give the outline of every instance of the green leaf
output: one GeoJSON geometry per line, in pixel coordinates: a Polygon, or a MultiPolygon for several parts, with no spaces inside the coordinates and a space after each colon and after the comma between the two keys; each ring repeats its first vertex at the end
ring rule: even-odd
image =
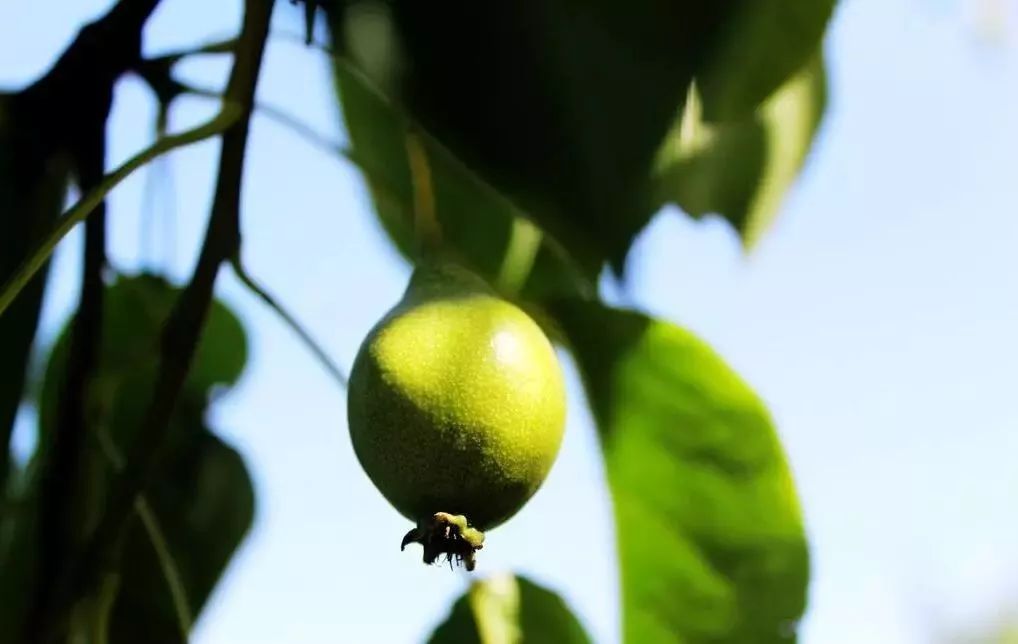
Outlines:
{"type": "Polygon", "coordinates": [[[731,4],[736,9],[725,22],[718,46],[704,62],[697,74],[697,84],[703,98],[703,113],[708,121],[730,121],[748,119],[763,102],[815,57],[837,0],[739,0],[731,4]]]}
{"type": "MultiPolygon", "coordinates": [[[[160,528],[187,606],[187,616],[196,616],[201,610],[230,559],[250,528],[254,514],[254,493],[251,480],[242,458],[235,450],[209,432],[198,429],[188,434],[194,437],[172,462],[164,464],[161,477],[149,491],[147,500],[160,528]]],[[[120,588],[110,622],[110,642],[115,643],[149,642],[170,644],[181,641],[179,607],[175,606],[166,574],[150,536],[139,519],[135,518],[130,526],[121,558],[120,588]]]]}
{"type": "Polygon", "coordinates": [[[826,103],[826,81],[822,59],[815,58],[761,105],[752,115],[740,121],[709,123],[702,120],[700,96],[693,90],[682,119],[676,125],[660,152],[653,187],[655,205],[675,203],[694,217],[716,212],[725,217],[740,234],[746,249],[754,246],[772,223],[788,190],[794,182],[808,154],[819,127],[826,103]]]}
{"type": "Polygon", "coordinates": [[[456,601],[447,619],[437,627],[429,640],[429,644],[513,644],[525,642],[529,644],[584,644],[591,641],[583,627],[563,600],[556,594],[525,578],[508,574],[473,583],[468,591],[456,601]]]}
{"type": "MultiPolygon", "coordinates": [[[[40,239],[60,213],[68,179],[68,163],[57,155],[50,155],[38,137],[38,127],[18,94],[0,94],[0,231],[0,284],[6,282],[25,259],[29,248],[40,239]]],[[[22,296],[10,309],[0,316],[0,396],[0,445],[3,449],[0,459],[0,491],[6,486],[8,457],[7,452],[15,417],[23,395],[27,365],[38,322],[46,276],[44,269],[31,280],[22,296]]]]}
{"type": "Polygon", "coordinates": [[[353,149],[352,155],[362,170],[374,197],[381,223],[397,247],[405,256],[414,257],[416,245],[413,216],[414,196],[407,150],[407,134],[412,131],[422,141],[430,170],[437,218],[445,241],[455,253],[490,280],[500,281],[506,273],[518,272],[529,277],[530,290],[563,293],[587,292],[592,289],[594,273],[584,274],[554,240],[546,235],[536,235],[534,252],[521,255],[518,251],[521,232],[532,228],[518,208],[467,168],[433,138],[413,127],[405,115],[375,88],[363,74],[340,61],[335,69],[353,149]]]}
{"type": "Polygon", "coordinates": [[[556,302],[552,309],[574,353],[598,426],[615,512],[621,573],[624,633],[626,642],[745,643],[763,644],[795,641],[795,624],[803,613],[808,579],[808,550],[793,480],[768,413],[756,395],[707,345],[677,326],[633,312],[613,309],[596,303],[572,300],[556,302]]]}

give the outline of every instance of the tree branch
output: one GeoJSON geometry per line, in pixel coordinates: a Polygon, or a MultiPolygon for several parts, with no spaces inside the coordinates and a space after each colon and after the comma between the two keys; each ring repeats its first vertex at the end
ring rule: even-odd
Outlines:
{"type": "MultiPolygon", "coordinates": [[[[54,427],[40,479],[38,584],[27,622],[28,641],[35,641],[51,618],[48,614],[56,590],[55,585],[66,572],[83,540],[80,498],[89,492],[82,489],[82,469],[88,456],[87,437],[91,429],[89,406],[91,384],[98,369],[101,352],[104,288],[102,273],[105,263],[106,234],[105,227],[105,203],[101,203],[86,224],[82,281],[78,309],[74,319],[60,398],[57,422],[54,427]]],[[[90,189],[102,179],[105,151],[105,126],[94,134],[96,148],[78,155],[79,181],[83,190],[90,189]]]]}
{"type": "Polygon", "coordinates": [[[344,391],[348,385],[348,376],[328,355],[324,349],[293,315],[291,314],[247,272],[242,263],[238,253],[231,258],[231,266],[238,279],[267,306],[275,312],[283,321],[300,339],[324,368],[344,391]]]}
{"type": "Polygon", "coordinates": [[[176,302],[164,329],[161,345],[159,370],[152,398],[143,418],[143,432],[131,447],[125,467],[114,480],[104,513],[72,582],[69,603],[93,591],[97,580],[104,570],[108,569],[139,495],[145,491],[153,476],[169,427],[169,420],[189,370],[212,299],[216,277],[221,265],[237,252],[240,242],[239,210],[241,182],[249,128],[249,117],[269,26],[273,0],[246,0],[242,31],[226,91],[226,99],[244,108],[244,116],[224,133],[215,193],[209,223],[198,261],[190,281],[176,302]]]}
{"type": "MultiPolygon", "coordinates": [[[[187,643],[193,620],[190,611],[190,606],[185,586],[175,559],[156,515],[144,494],[139,494],[135,503],[135,510],[158,560],[171,600],[183,644],[187,643]]],[[[98,443],[108,461],[118,472],[124,468],[124,459],[109,433],[105,428],[100,427],[97,432],[98,443]]]]}
{"type": "Polygon", "coordinates": [[[82,28],[75,39],[44,76],[21,92],[19,98],[48,126],[37,134],[44,148],[53,151],[69,147],[79,133],[93,129],[96,124],[105,121],[114,83],[123,74],[134,67],[141,58],[141,30],[160,0],[120,0],[107,14],[82,28]]]}
{"type": "MultiPolygon", "coordinates": [[[[105,263],[105,205],[101,198],[95,205],[96,213],[86,225],[84,261],[80,299],[73,326],[60,397],[59,415],[43,459],[39,491],[39,555],[36,572],[38,581],[24,626],[27,641],[37,641],[46,630],[65,627],[62,613],[52,613],[60,579],[66,576],[83,538],[80,510],[82,467],[87,456],[87,437],[89,430],[89,389],[99,362],[102,327],[103,291],[102,271],[105,263]]],[[[63,150],[69,153],[80,188],[85,194],[98,188],[104,179],[106,127],[116,80],[141,58],[141,30],[160,0],[121,0],[101,18],[83,27],[49,72],[18,95],[18,101],[46,126],[35,134],[39,147],[50,155],[63,150]]]]}
{"type": "Polygon", "coordinates": [[[233,53],[238,43],[236,37],[224,40],[212,42],[185,50],[179,50],[151,58],[138,60],[133,71],[139,75],[149,86],[155,94],[160,106],[164,109],[178,96],[185,90],[185,86],[172,77],[171,71],[173,67],[185,57],[196,55],[233,53]]]}

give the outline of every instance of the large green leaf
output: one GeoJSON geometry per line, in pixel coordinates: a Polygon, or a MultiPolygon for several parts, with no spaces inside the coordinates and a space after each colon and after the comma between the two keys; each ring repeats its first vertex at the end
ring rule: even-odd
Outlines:
{"type": "MultiPolygon", "coordinates": [[[[0,283],[4,283],[25,258],[25,254],[50,226],[60,213],[67,183],[69,165],[40,141],[39,127],[20,94],[0,94],[0,231],[0,283]]],[[[7,450],[16,413],[21,402],[25,383],[26,368],[38,321],[45,281],[45,271],[41,271],[29,284],[19,298],[0,318],[0,447],[0,490],[6,486],[8,460],[7,450]]],[[[3,516],[0,503],[0,522],[3,516]]]]}
{"type": "Polygon", "coordinates": [[[504,575],[474,582],[468,591],[455,602],[447,619],[437,627],[429,640],[429,644],[585,644],[591,641],[583,627],[563,600],[556,594],[522,577],[504,575]]]}
{"type": "Polygon", "coordinates": [[[837,0],[735,0],[736,9],[725,22],[718,45],[697,72],[697,83],[703,96],[704,114],[709,121],[741,120],[751,116],[758,106],[815,56],[837,0]]]}
{"type": "Polygon", "coordinates": [[[815,58],[746,118],[738,121],[711,123],[702,120],[702,100],[694,91],[682,119],[678,122],[660,152],[653,187],[655,205],[675,202],[690,215],[722,214],[740,233],[747,249],[755,244],[773,221],[785,195],[795,180],[808,154],[821,121],[826,101],[826,81],[822,59],[815,58]]]}
{"type": "Polygon", "coordinates": [[[626,642],[745,643],[760,644],[795,641],[796,622],[803,613],[808,576],[808,550],[792,477],[768,413],[756,395],[708,346],[680,327],[639,314],[576,300],[557,302],[553,309],[578,363],[598,425],[615,511],[621,574],[624,631],[626,642]]]}

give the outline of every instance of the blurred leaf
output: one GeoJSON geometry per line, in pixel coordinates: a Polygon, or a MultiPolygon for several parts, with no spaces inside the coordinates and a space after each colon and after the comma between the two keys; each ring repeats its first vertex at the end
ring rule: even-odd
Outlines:
{"type": "MultiPolygon", "coordinates": [[[[108,289],[105,297],[102,357],[99,371],[92,386],[96,406],[108,420],[114,440],[125,449],[138,431],[154,385],[157,371],[160,334],[180,290],[156,275],[143,274],[118,278],[108,289]]],[[[179,402],[178,409],[203,410],[207,402],[210,389],[217,386],[229,386],[239,378],[247,358],[246,338],[239,320],[220,301],[214,301],[179,402]]],[[[69,327],[65,327],[53,347],[45,374],[39,402],[41,448],[47,444],[55,414],[69,342],[69,327]]]]}
{"type": "Polygon", "coordinates": [[[581,624],[558,595],[524,578],[508,574],[473,583],[468,591],[455,602],[448,618],[437,627],[429,640],[429,644],[583,644],[591,641],[581,624]]]}
{"type": "MultiPolygon", "coordinates": [[[[412,126],[405,116],[373,87],[363,74],[340,62],[335,71],[355,157],[373,194],[382,225],[403,255],[413,257],[416,246],[413,217],[413,191],[405,139],[412,126]]],[[[473,173],[424,132],[414,130],[424,145],[432,177],[436,212],[445,240],[464,260],[490,279],[497,280],[505,270],[506,257],[511,258],[520,227],[525,226],[516,207],[473,173]]],[[[539,238],[530,282],[532,289],[563,293],[581,292],[592,287],[594,274],[582,275],[564,252],[547,236],[539,238]]],[[[526,266],[524,273],[530,273],[531,266],[526,266]]]]}
{"type": "MultiPolygon", "coordinates": [[[[119,277],[108,289],[104,326],[104,338],[103,370],[124,372],[156,358],[163,326],[181,290],[155,274],[119,277]]],[[[233,384],[240,375],[246,361],[246,341],[240,321],[220,302],[214,300],[185,387],[193,392],[204,391],[214,386],[233,384]]]]}
{"type": "Polygon", "coordinates": [[[697,83],[703,98],[704,117],[710,121],[743,120],[752,116],[758,106],[815,56],[837,0],[737,0],[731,5],[737,9],[725,23],[718,47],[713,51],[697,74],[697,83]]]}
{"type": "MultiPolygon", "coordinates": [[[[187,601],[190,616],[198,615],[227,564],[251,526],[254,514],[254,490],[246,466],[238,453],[208,431],[196,429],[188,434],[194,437],[173,461],[164,465],[162,475],[147,495],[148,502],[160,525],[187,601]]],[[[160,561],[141,522],[135,517],[129,530],[121,558],[120,588],[110,623],[111,644],[142,642],[155,644],[181,642],[178,618],[160,561]]]]}
{"type": "Polygon", "coordinates": [[[679,327],[635,313],[574,300],[558,302],[552,307],[578,363],[598,425],[615,511],[621,572],[624,632],[626,642],[745,643],[794,642],[797,621],[803,613],[808,577],[808,551],[793,481],[768,413],[756,395],[708,346],[679,327]]]}
{"type": "MultiPolygon", "coordinates": [[[[0,285],[10,278],[34,243],[38,240],[60,213],[68,179],[68,162],[44,151],[48,148],[39,141],[38,125],[32,121],[32,114],[26,110],[18,94],[0,94],[0,231],[0,285]]],[[[7,475],[7,451],[15,417],[22,399],[27,365],[38,321],[46,275],[42,270],[30,283],[20,297],[0,318],[0,443],[4,450],[0,463],[0,491],[4,488],[7,475]]]]}
{"type": "Polygon", "coordinates": [[[654,183],[655,203],[659,206],[673,201],[692,216],[720,213],[739,231],[747,249],[755,244],[773,221],[786,193],[795,180],[806,158],[820,124],[826,101],[826,83],[823,62],[817,57],[773,95],[751,116],[740,121],[713,124],[704,122],[700,112],[701,102],[696,92],[688,103],[684,117],[676,126],[660,153],[654,183]]]}
{"type": "MultiPolygon", "coordinates": [[[[170,422],[170,431],[152,487],[151,508],[162,522],[171,553],[183,562],[178,564],[193,615],[197,613],[250,524],[254,505],[251,483],[240,457],[205,428],[204,417],[213,388],[229,386],[241,376],[246,360],[246,337],[238,319],[218,300],[212,307],[191,369],[170,422]]],[[[106,289],[100,363],[89,392],[90,415],[96,431],[108,436],[117,455],[127,453],[134,438],[146,429],[141,425],[157,376],[160,333],[180,289],[155,275],[121,277],[106,289]]],[[[19,502],[25,508],[11,534],[11,548],[2,564],[4,575],[0,575],[0,632],[15,632],[31,589],[38,559],[37,515],[34,499],[50,446],[70,340],[69,325],[65,326],[51,350],[38,399],[39,419],[39,445],[26,474],[27,488],[19,502]]],[[[135,529],[126,544],[118,605],[128,604],[112,626],[119,632],[129,632],[141,622],[132,622],[123,612],[149,620],[169,614],[173,628],[150,631],[143,639],[127,638],[122,641],[180,641],[164,573],[153,558],[152,545],[140,529],[135,529]]],[[[74,522],[82,540],[99,518],[114,467],[100,440],[93,439],[84,457],[74,522]]]]}

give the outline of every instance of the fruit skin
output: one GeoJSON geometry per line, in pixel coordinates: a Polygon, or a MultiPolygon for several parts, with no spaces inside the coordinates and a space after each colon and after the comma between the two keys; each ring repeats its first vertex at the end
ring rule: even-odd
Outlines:
{"type": "Polygon", "coordinates": [[[463,515],[479,530],[491,529],[513,516],[542,484],[560,448],[565,423],[565,398],[563,376],[554,349],[537,324],[522,310],[496,295],[480,278],[453,263],[427,264],[416,269],[401,301],[376,324],[363,341],[351,372],[348,394],[349,430],[356,455],[369,478],[398,511],[412,521],[419,522],[439,512],[463,515]]]}

